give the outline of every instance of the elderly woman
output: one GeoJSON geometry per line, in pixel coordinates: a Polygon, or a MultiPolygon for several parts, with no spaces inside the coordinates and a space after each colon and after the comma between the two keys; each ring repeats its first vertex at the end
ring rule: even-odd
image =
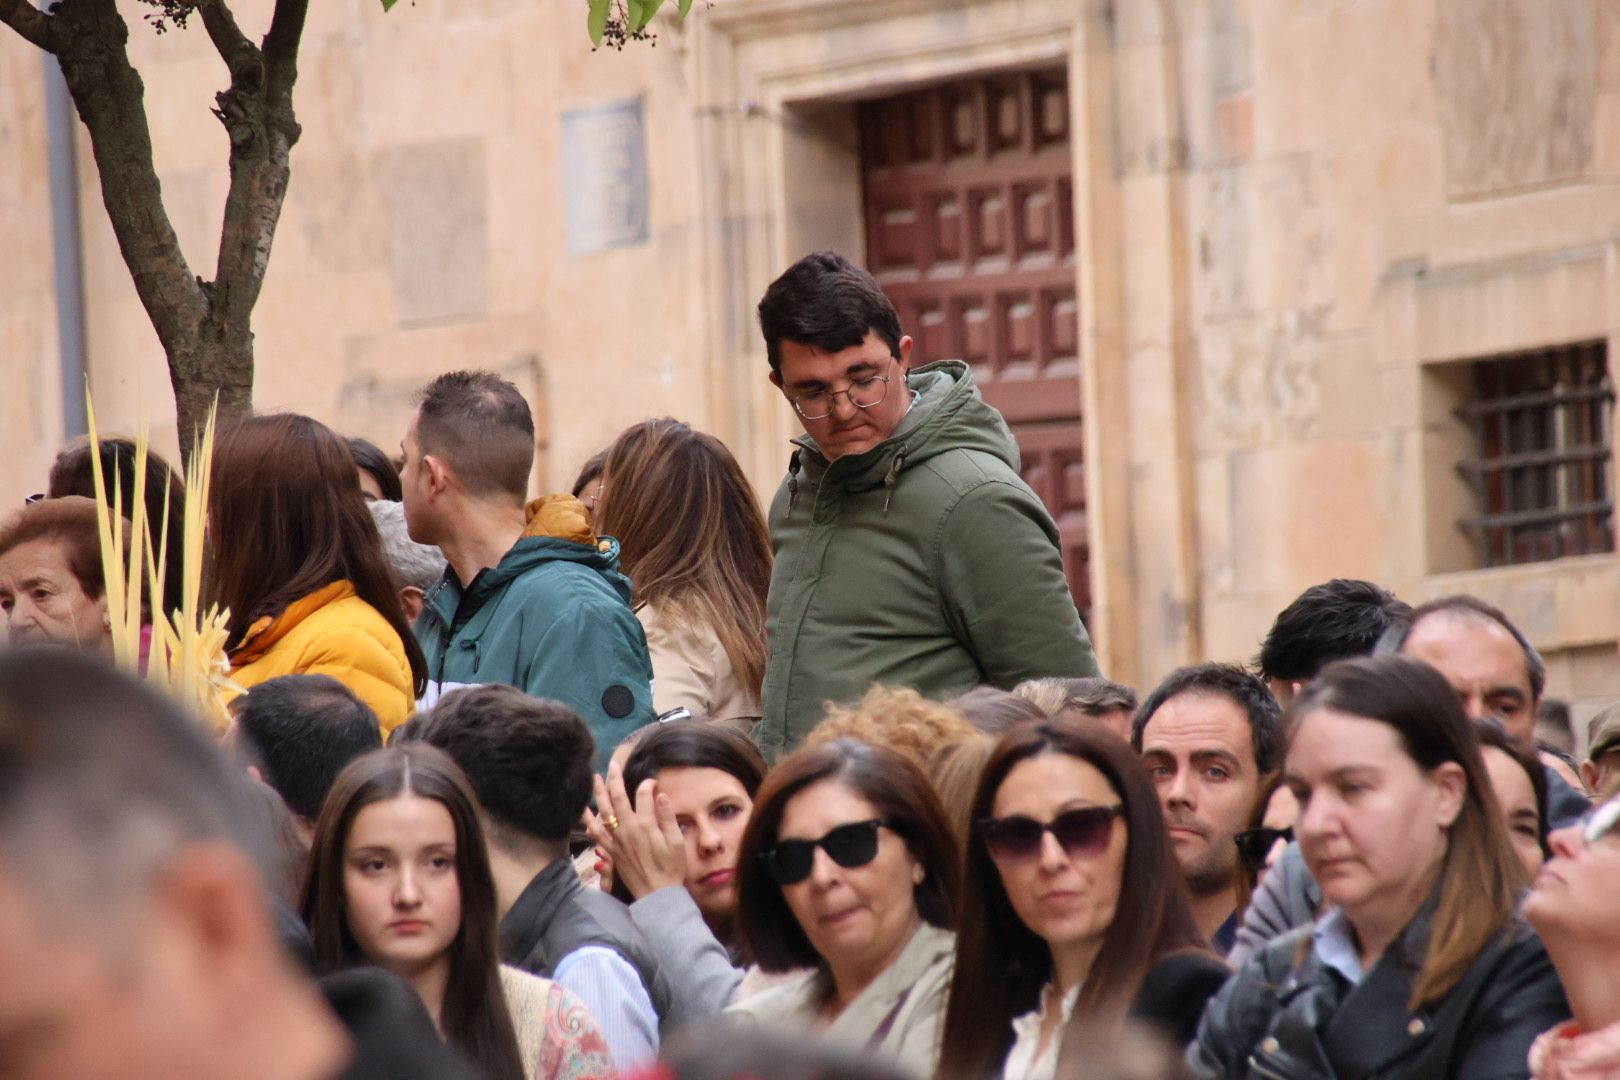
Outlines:
{"type": "Polygon", "coordinates": [[[900,753],[845,738],[797,751],[778,766],[760,788],[738,857],[738,930],[747,953],[768,973],[809,970],[732,1006],[727,1014],[782,1033],[815,1036],[925,1075],[934,1075],[953,950],[957,865],[955,841],[944,812],[921,770],[900,753]]]}
{"type": "Polygon", "coordinates": [[[31,503],[0,525],[0,610],[5,614],[8,640],[15,644],[27,642],[57,642],[111,657],[112,644],[101,559],[96,505],[90,498],[70,496],[31,503]]]}
{"type": "Polygon", "coordinates": [[[1305,1078],[1378,1076],[1386,1080],[1524,1076],[1526,1056],[1536,1036],[1569,1015],[1564,993],[1540,940],[1515,915],[1515,899],[1527,876],[1511,844],[1481,753],[1480,742],[1448,681],[1431,667],[1406,657],[1387,656],[1332,664],[1294,700],[1284,778],[1300,804],[1295,836],[1330,909],[1318,921],[1263,946],[1209,1004],[1187,1060],[1201,1076],[1305,1078]]]}

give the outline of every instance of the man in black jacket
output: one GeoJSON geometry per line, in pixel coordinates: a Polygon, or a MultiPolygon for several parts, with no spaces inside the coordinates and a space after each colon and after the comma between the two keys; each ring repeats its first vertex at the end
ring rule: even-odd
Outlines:
{"type": "Polygon", "coordinates": [[[660,1018],[668,1012],[668,995],[652,951],[622,903],[599,890],[582,888],[568,853],[568,838],[590,799],[594,743],[591,731],[577,714],[559,702],[533,698],[510,686],[490,684],[448,692],[409,734],[446,752],[468,776],[481,805],[501,918],[501,951],[504,961],[551,979],[576,992],[597,1020],[621,1072],[647,1064],[658,1054],[660,1018]]]}
{"type": "Polygon", "coordinates": [[[281,949],[260,866],[268,864],[268,830],[242,786],[251,782],[225,762],[197,722],[132,679],[79,652],[29,649],[0,653],[0,1075],[19,1078],[76,1077],[115,1080],[230,1077],[234,1080],[455,1080],[468,1075],[443,1046],[419,1000],[385,978],[354,973],[323,993],[281,949]]]}

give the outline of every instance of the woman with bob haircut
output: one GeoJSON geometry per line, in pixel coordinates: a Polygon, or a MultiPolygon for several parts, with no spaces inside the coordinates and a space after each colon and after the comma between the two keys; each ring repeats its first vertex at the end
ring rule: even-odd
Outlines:
{"type": "Polygon", "coordinates": [[[1294,833],[1327,907],[1321,918],[1259,949],[1207,1008],[1187,1061],[1200,1076],[1259,1077],[1502,1078],[1528,1075],[1527,1054],[1535,1037],[1570,1014],[1562,988],[1540,940],[1515,914],[1516,899],[1528,876],[1513,850],[1481,756],[1479,737],[1447,679],[1421,661],[1393,655],[1332,663],[1292,701],[1284,778],[1300,805],[1294,833]]]}
{"type": "Polygon", "coordinates": [[[208,529],[213,561],[211,598],[229,611],[227,648],[233,682],[245,689],[287,674],[326,674],[345,684],[377,714],[384,735],[406,720],[425,687],[426,662],[401,608],[376,527],[356,479],[356,464],[345,442],[323,424],[302,415],[277,414],[247,419],[222,433],[214,453],[208,529]]]}
{"type": "Polygon", "coordinates": [[[1113,733],[1089,721],[1056,719],[1015,727],[1000,737],[971,800],[975,834],[967,847],[954,978],[945,1019],[941,1070],[952,1077],[1053,1078],[1066,1029],[1084,1029],[1087,1038],[1117,1029],[1128,1017],[1153,1022],[1184,1046],[1205,1003],[1226,978],[1228,969],[1208,950],[1190,914],[1184,881],[1165,829],[1158,795],[1135,753],[1113,733]]]}
{"type": "MultiPolygon", "coordinates": [[[[113,644],[107,604],[96,503],[87,497],[67,496],[28,503],[0,525],[0,609],[4,614],[9,644],[54,643],[112,658],[113,644]]],[[[123,526],[128,544],[128,523],[123,526]]]]}
{"type": "Polygon", "coordinates": [[[716,438],[671,418],[645,421],[624,431],[605,451],[593,519],[597,531],[619,539],[622,571],[634,582],[633,603],[645,632],[654,675],[654,707],[660,715],[682,707],[701,720],[732,722],[746,732],[762,716],[759,695],[765,664],[765,602],[771,574],[771,548],[766,525],[751,487],[731,452],[716,438]]]}
{"type": "Polygon", "coordinates": [[[747,736],[729,726],[683,721],[658,725],[636,744],[622,771],[610,764],[607,780],[595,779],[597,806],[618,819],[618,827],[609,831],[598,817],[589,818],[589,831],[614,868],[613,894],[629,905],[630,915],[657,955],[660,967],[671,981],[677,1014],[664,1019],[675,1027],[715,1015],[741,996],[749,962],[736,933],[738,863],[742,839],[767,768],[759,751],[747,736]]]}
{"type": "Polygon", "coordinates": [[[795,752],[776,766],[762,785],[742,845],[738,866],[738,926],[743,947],[766,973],[803,972],[732,1006],[726,1014],[782,1033],[812,1036],[933,1076],[953,952],[958,865],[953,833],[929,781],[915,764],[894,751],[842,738],[795,752]]]}
{"type": "Polygon", "coordinates": [[[604,1037],[581,1001],[559,984],[498,963],[496,896],[476,800],[468,781],[448,756],[424,743],[410,743],[374,751],[350,763],[338,776],[317,820],[302,896],[302,913],[311,933],[317,970],[322,974],[362,965],[381,967],[400,977],[416,991],[446,1041],[491,1080],[574,1080],[612,1077],[614,1070],[604,1037]]]}

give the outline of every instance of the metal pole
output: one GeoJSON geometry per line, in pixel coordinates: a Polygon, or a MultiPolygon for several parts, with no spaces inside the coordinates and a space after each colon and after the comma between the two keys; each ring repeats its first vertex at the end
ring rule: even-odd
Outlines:
{"type": "Polygon", "coordinates": [[[55,292],[56,296],[64,441],[87,433],[85,393],[87,354],[83,253],[75,136],[77,119],[69,91],[56,56],[45,53],[43,67],[55,292]]]}

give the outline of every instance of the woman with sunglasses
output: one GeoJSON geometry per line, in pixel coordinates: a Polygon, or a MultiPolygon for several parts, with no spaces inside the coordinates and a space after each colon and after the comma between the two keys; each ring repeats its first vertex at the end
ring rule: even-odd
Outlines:
{"type": "Polygon", "coordinates": [[[1184,880],[1165,831],[1159,800],[1136,754],[1111,732],[1091,722],[1052,720],[1016,727],[1003,735],[985,768],[972,802],[977,831],[966,856],[961,925],[941,1057],[944,1073],[969,1079],[997,1075],[1023,1080],[1052,1078],[1069,1021],[1090,1031],[1111,1031],[1129,1015],[1158,1024],[1177,1042],[1186,1043],[1205,1002],[1227,976],[1227,968],[1207,950],[1190,913],[1184,880]]]}
{"type": "Polygon", "coordinates": [[[1579,823],[1551,834],[1552,854],[1523,905],[1524,916],[1539,933],[1564,985],[1574,1017],[1536,1039],[1529,1056],[1533,1080],[1620,1080],[1620,919],[1616,918],[1616,898],[1620,896],[1620,797],[1614,797],[1596,807],[1579,823]]]}
{"type": "Polygon", "coordinates": [[[1284,785],[1281,772],[1272,772],[1262,777],[1251,812],[1248,828],[1233,838],[1238,849],[1239,864],[1236,870],[1237,911],[1240,919],[1261,879],[1282,856],[1293,836],[1293,826],[1299,809],[1291,790],[1284,785]]]}
{"type": "Polygon", "coordinates": [[[813,1034],[852,1050],[896,1063],[921,1075],[933,1075],[938,1061],[940,1027],[952,959],[957,873],[957,849],[945,814],[921,769],[896,752],[843,738],[800,750],[780,763],[760,788],[738,861],[738,927],[743,945],[766,973],[809,970],[734,1005],[727,1014],[785,1034],[813,1034]]]}
{"type": "Polygon", "coordinates": [[[1187,1059],[1201,1077],[1378,1077],[1382,1080],[1523,1077],[1531,1041],[1570,1013],[1556,974],[1538,937],[1515,916],[1516,898],[1528,875],[1513,851],[1481,755],[1479,739],[1448,680],[1423,662],[1396,655],[1331,664],[1293,700],[1284,777],[1301,805],[1294,833],[1329,909],[1319,919],[1260,948],[1209,1005],[1187,1059]]]}

